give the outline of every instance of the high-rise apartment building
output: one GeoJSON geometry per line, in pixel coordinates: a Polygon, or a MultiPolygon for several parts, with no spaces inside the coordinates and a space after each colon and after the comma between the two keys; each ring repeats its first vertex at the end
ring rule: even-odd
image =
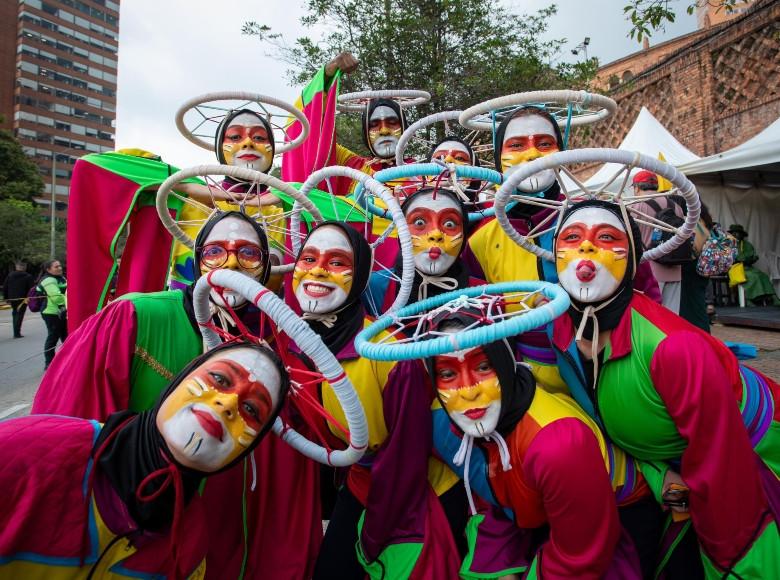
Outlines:
{"type": "Polygon", "coordinates": [[[1,0],[0,5],[0,113],[4,118],[2,126],[13,130],[25,151],[38,165],[47,187],[42,203],[50,203],[53,180],[58,207],[66,203],[72,169],[77,159],[86,154],[114,149],[114,127],[116,109],[119,0],[1,0]]]}

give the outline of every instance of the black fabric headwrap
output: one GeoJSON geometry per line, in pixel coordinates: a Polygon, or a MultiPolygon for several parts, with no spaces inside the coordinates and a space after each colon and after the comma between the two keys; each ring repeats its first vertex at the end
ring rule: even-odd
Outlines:
{"type": "MultiPolygon", "coordinates": [[[[558,123],[552,115],[540,107],[532,105],[527,105],[518,108],[513,114],[504,118],[496,129],[494,155],[494,162],[497,171],[502,172],[501,153],[503,146],[504,137],[508,124],[514,119],[527,114],[527,110],[546,119],[552,124],[559,151],[565,151],[563,139],[558,123]]],[[[528,219],[539,211],[539,206],[521,203],[517,203],[508,213],[510,218],[528,219]]],[[[556,179],[544,193],[543,199],[555,200],[560,197],[560,187],[556,179]]]]}
{"type": "MultiPolygon", "coordinates": [[[[459,253],[454,263],[446,272],[442,273],[437,277],[449,277],[457,280],[458,288],[464,288],[469,286],[470,276],[459,256],[465,247],[468,231],[468,213],[463,203],[456,194],[448,190],[440,188],[436,190],[436,195],[443,195],[453,200],[458,206],[463,222],[463,242],[459,253]]],[[[405,199],[401,207],[404,214],[414,199],[421,195],[430,194],[435,190],[432,188],[422,188],[405,199]]],[[[410,296],[410,301],[416,301],[420,285],[423,279],[419,272],[415,268],[415,274],[410,296]]],[[[447,290],[429,284],[427,297],[432,297],[447,292],[447,290]]],[[[395,266],[395,272],[400,278],[403,271],[402,264],[403,256],[399,253],[395,266]]]]}
{"type": "MultiPolygon", "coordinates": [[[[625,230],[630,232],[626,274],[617,289],[612,295],[597,303],[583,303],[571,296],[571,305],[568,312],[575,324],[575,328],[579,327],[583,316],[583,312],[587,306],[596,306],[612,301],[595,313],[601,331],[614,329],[618,324],[631,300],[633,292],[633,280],[636,273],[634,263],[639,264],[643,253],[640,229],[632,217],[628,214],[628,224],[625,230]]],[[[578,210],[590,207],[603,209],[613,214],[626,226],[624,218],[618,205],[609,201],[599,200],[589,200],[572,205],[567,208],[559,220],[554,239],[554,247],[558,246],[557,241],[562,226],[569,216],[578,210]]],[[[588,340],[593,340],[593,325],[592,320],[587,320],[583,335],[588,340]]]]}
{"type": "MultiPolygon", "coordinates": [[[[175,500],[175,486],[171,485],[154,500],[141,502],[136,497],[136,492],[141,482],[151,473],[166,468],[169,464],[165,456],[178,467],[182,477],[185,504],[196,492],[202,479],[207,476],[227,470],[239,462],[258,445],[263,436],[269,431],[284,402],[289,384],[288,374],[276,354],[268,348],[245,342],[233,342],[224,344],[196,358],[174,377],[166,389],[162,392],[153,408],[138,414],[131,411],[120,411],[109,416],[99,434],[92,451],[99,472],[106,476],[119,497],[123,501],[136,524],[144,530],[157,531],[169,527],[173,520],[175,500]],[[157,414],[163,402],[194,369],[216,354],[238,348],[253,348],[261,351],[276,368],[281,378],[281,387],[279,399],[267,423],[249,447],[238,457],[217,472],[205,473],[182,466],[175,461],[156,425],[157,414]],[[110,441],[99,456],[95,457],[96,452],[110,436],[110,441]],[[128,419],[133,419],[123,426],[128,419]]],[[[145,487],[144,494],[148,495],[159,489],[162,479],[149,482],[145,487]]]]}
{"type": "MultiPolygon", "coordinates": [[[[487,344],[481,347],[486,354],[498,378],[501,389],[501,408],[497,424],[496,431],[506,438],[510,434],[529,408],[535,394],[536,382],[530,370],[523,365],[516,365],[514,339],[507,339],[487,344]]],[[[449,328],[465,327],[473,323],[474,319],[463,312],[469,312],[464,310],[453,313],[449,313],[434,321],[434,329],[443,330],[449,328]]],[[[433,358],[427,358],[425,362],[435,388],[437,380],[433,358]]],[[[481,315],[476,311],[470,311],[474,314],[481,315]]],[[[443,409],[445,404],[441,401],[443,409]]]]}
{"type": "Polygon", "coordinates": [[[262,260],[265,266],[258,281],[262,284],[266,283],[270,275],[271,270],[269,248],[267,236],[262,226],[256,221],[242,212],[238,211],[225,211],[217,210],[209,219],[199,231],[194,244],[195,274],[195,282],[200,278],[200,263],[203,249],[206,239],[217,223],[229,217],[235,217],[249,223],[257,234],[262,256],[262,260]]]}
{"type": "Polygon", "coordinates": [[[361,121],[363,129],[363,137],[364,143],[373,156],[382,159],[389,159],[394,158],[395,154],[385,157],[378,155],[372,146],[369,136],[370,117],[375,109],[380,106],[386,106],[394,110],[397,114],[399,118],[402,132],[407,128],[406,118],[402,109],[397,101],[390,99],[380,98],[378,99],[371,99],[366,106],[365,110],[363,111],[361,121]]]}
{"type": "Polygon", "coordinates": [[[363,329],[365,315],[365,311],[361,301],[361,296],[367,287],[373,264],[373,252],[368,242],[357,230],[342,222],[334,221],[326,221],[317,225],[308,235],[301,247],[301,251],[296,258],[296,263],[300,258],[300,254],[304,249],[309,238],[318,228],[329,226],[336,227],[346,235],[354,254],[354,262],[352,286],[344,304],[335,312],[322,314],[337,314],[336,323],[330,328],[318,320],[306,320],[310,327],[318,334],[331,352],[335,355],[353,339],[355,335],[363,329]]]}

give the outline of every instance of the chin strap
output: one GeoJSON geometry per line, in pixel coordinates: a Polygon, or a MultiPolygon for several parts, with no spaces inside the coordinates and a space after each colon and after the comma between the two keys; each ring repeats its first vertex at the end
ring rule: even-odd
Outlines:
{"type": "Polygon", "coordinates": [[[584,333],[588,320],[593,320],[593,334],[591,342],[591,359],[594,365],[593,382],[591,386],[595,393],[598,379],[599,363],[598,357],[600,337],[599,339],[599,322],[596,313],[617,299],[621,292],[617,292],[615,295],[598,306],[588,305],[582,311],[573,304],[572,307],[583,314],[575,336],[575,340],[578,344],[582,341],[584,333]]]}
{"type": "Polygon", "coordinates": [[[301,317],[304,320],[310,320],[322,323],[325,327],[330,328],[334,327],[338,319],[338,315],[335,313],[312,313],[304,312],[301,317]]]}
{"type": "Polygon", "coordinates": [[[418,289],[418,300],[422,300],[427,299],[429,286],[434,286],[442,289],[446,291],[456,290],[458,287],[458,280],[452,277],[438,276],[430,276],[418,271],[416,272],[421,276],[422,280],[418,289]]]}
{"type": "MultiPolygon", "coordinates": [[[[474,443],[474,436],[464,433],[459,447],[453,458],[453,463],[457,466],[463,466],[464,470],[463,480],[469,504],[471,515],[476,515],[477,511],[474,502],[470,484],[470,459],[472,454],[474,443]]],[[[493,440],[496,442],[503,471],[505,472],[512,469],[508,446],[502,435],[496,431],[484,436],[484,438],[489,441],[493,440]]]]}

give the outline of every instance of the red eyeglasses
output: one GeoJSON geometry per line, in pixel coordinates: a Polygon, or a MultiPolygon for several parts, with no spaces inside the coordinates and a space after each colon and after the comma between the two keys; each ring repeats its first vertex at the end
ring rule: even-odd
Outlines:
{"type": "Polygon", "coordinates": [[[234,254],[238,263],[242,268],[249,269],[254,269],[262,265],[263,259],[263,254],[261,248],[254,244],[247,242],[242,245],[237,245],[242,242],[213,242],[204,246],[201,255],[201,261],[207,268],[220,268],[227,262],[230,254],[234,254]]]}

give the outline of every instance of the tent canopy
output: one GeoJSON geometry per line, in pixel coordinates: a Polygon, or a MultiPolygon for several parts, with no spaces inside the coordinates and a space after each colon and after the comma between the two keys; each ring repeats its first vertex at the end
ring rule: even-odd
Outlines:
{"type": "MultiPolygon", "coordinates": [[[[652,114],[647,108],[642,107],[633,125],[617,149],[638,152],[657,159],[661,154],[666,161],[674,167],[701,159],[679,142],[652,114]]],[[[596,189],[610,180],[622,166],[617,164],[606,163],[584,183],[588,188],[596,189]]],[[[609,190],[620,184],[613,183],[609,190]]],[[[572,183],[572,190],[578,187],[572,183]]]]}

